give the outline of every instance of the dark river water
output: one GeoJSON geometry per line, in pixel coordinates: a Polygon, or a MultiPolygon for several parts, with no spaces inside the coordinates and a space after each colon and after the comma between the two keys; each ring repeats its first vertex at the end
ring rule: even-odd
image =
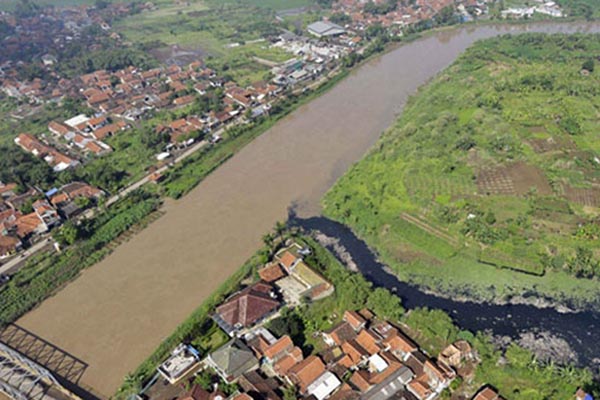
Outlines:
{"type": "Polygon", "coordinates": [[[379,262],[375,253],[345,225],[323,217],[290,218],[291,225],[300,227],[306,231],[318,231],[331,238],[337,239],[350,255],[361,273],[377,287],[384,287],[396,293],[402,300],[404,306],[408,309],[422,307],[441,309],[447,312],[461,328],[473,331],[487,331],[493,334],[518,339],[521,334],[528,332],[538,334],[544,332],[565,340],[578,357],[578,364],[596,369],[600,364],[600,313],[596,312],[561,313],[551,308],[539,308],[528,305],[499,305],[466,301],[459,301],[426,293],[412,285],[401,281],[394,275],[386,271],[385,266],[379,262]]]}
{"type": "MultiPolygon", "coordinates": [[[[102,397],[109,397],[117,388],[127,373],[133,370],[207,298],[253,254],[262,242],[261,238],[278,221],[284,220],[292,203],[302,219],[320,216],[320,198],[350,166],[361,158],[400,114],[408,98],[421,86],[449,65],[469,46],[477,40],[508,33],[533,32],[597,32],[600,26],[586,23],[533,24],[463,27],[437,32],[393,50],[360,66],[333,88],[283,119],[228,160],[181,200],[167,202],[164,216],[120,246],[111,254],[17,322],[22,327],[78,358],[87,365],[80,383],[92,388],[102,397]]],[[[366,274],[379,285],[397,286],[407,306],[427,305],[448,310],[463,327],[471,329],[491,329],[497,333],[515,335],[522,330],[537,327],[554,331],[565,337],[580,354],[583,362],[591,361],[599,336],[594,331],[598,317],[591,314],[564,315],[527,307],[503,307],[455,303],[423,294],[383,273],[368,252],[357,242],[349,245],[366,274]]],[[[341,227],[332,235],[352,240],[341,227]]]]}

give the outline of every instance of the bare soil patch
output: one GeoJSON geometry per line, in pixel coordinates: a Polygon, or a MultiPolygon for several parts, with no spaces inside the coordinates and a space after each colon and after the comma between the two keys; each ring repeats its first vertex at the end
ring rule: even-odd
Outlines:
{"type": "Polygon", "coordinates": [[[600,188],[576,188],[566,185],[564,188],[564,192],[565,196],[568,200],[580,205],[588,207],[600,207],[600,188]]]}
{"type": "Polygon", "coordinates": [[[543,139],[531,139],[527,142],[533,149],[536,153],[541,154],[550,152],[561,151],[571,151],[576,149],[576,145],[570,140],[560,138],[550,137],[543,139]]]}
{"type": "Polygon", "coordinates": [[[477,178],[478,189],[481,194],[490,195],[523,195],[529,192],[534,187],[539,195],[548,195],[552,194],[552,189],[542,171],[538,168],[521,162],[518,162],[513,164],[489,169],[484,169],[479,172],[477,178]]]}
{"type": "Polygon", "coordinates": [[[408,264],[417,261],[423,261],[430,265],[435,266],[441,265],[441,262],[437,259],[433,257],[422,252],[416,250],[407,244],[403,243],[398,245],[394,250],[393,257],[399,262],[408,264]]]}

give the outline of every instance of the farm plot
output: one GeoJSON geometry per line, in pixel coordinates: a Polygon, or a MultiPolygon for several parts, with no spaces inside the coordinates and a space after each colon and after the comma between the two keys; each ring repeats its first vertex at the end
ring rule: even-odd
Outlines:
{"type": "Polygon", "coordinates": [[[576,146],[573,141],[560,138],[551,137],[547,138],[531,139],[527,142],[537,154],[542,154],[551,152],[562,151],[568,151],[575,150],[576,146]]]}
{"type": "Polygon", "coordinates": [[[408,172],[405,176],[404,180],[405,186],[412,197],[424,198],[430,200],[441,195],[448,195],[452,197],[460,197],[476,193],[477,189],[474,184],[472,179],[468,176],[438,177],[416,172],[408,172]]]}
{"type": "Polygon", "coordinates": [[[591,188],[576,188],[566,185],[564,188],[564,194],[567,199],[572,202],[583,206],[590,207],[600,207],[600,188],[595,187],[591,188]]]}
{"type": "Polygon", "coordinates": [[[552,195],[552,189],[542,171],[538,168],[521,162],[518,162],[511,165],[482,170],[478,173],[477,180],[477,185],[480,193],[487,195],[523,195],[529,192],[533,187],[541,195],[552,195]]]}

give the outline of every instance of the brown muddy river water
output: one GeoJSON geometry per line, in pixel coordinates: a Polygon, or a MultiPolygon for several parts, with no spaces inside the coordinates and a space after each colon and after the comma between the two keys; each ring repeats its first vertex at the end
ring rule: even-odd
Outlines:
{"type": "Polygon", "coordinates": [[[401,47],[361,67],[327,93],[296,111],[253,142],[213,173],[185,198],[166,203],[167,214],[119,248],[103,261],[87,270],[74,282],[16,323],[88,364],[80,382],[106,397],[114,393],[127,373],[135,369],[193,310],[252,254],[260,244],[262,235],[271,229],[276,221],[285,219],[288,207],[297,203],[300,216],[319,214],[319,199],[343,172],[361,157],[400,113],[409,95],[453,61],[462,51],[476,40],[500,34],[530,31],[557,32],[598,32],[599,25],[577,24],[538,24],[534,25],[472,27],[444,31],[401,47]]]}

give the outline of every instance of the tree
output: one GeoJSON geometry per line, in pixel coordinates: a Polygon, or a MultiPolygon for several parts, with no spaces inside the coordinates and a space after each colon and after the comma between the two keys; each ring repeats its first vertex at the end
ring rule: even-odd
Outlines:
{"type": "Polygon", "coordinates": [[[78,226],[71,221],[67,221],[67,222],[56,231],[55,230],[54,239],[62,245],[72,245],[78,240],[80,236],[80,232],[78,226]]]}
{"type": "Polygon", "coordinates": [[[587,59],[582,65],[582,69],[589,71],[590,73],[594,71],[595,64],[594,60],[590,58],[591,59],[587,59]]]}
{"type": "Polygon", "coordinates": [[[295,400],[299,398],[299,394],[295,386],[285,386],[283,390],[283,400],[295,400]]]}
{"type": "Polygon", "coordinates": [[[279,238],[281,242],[283,242],[285,231],[286,233],[287,228],[286,223],[281,221],[277,221],[274,227],[274,230],[276,234],[279,238]]]}
{"type": "Polygon", "coordinates": [[[398,321],[404,313],[404,309],[402,306],[400,298],[394,295],[384,288],[377,288],[369,294],[367,301],[367,307],[374,312],[377,316],[394,321],[398,321]]]}

